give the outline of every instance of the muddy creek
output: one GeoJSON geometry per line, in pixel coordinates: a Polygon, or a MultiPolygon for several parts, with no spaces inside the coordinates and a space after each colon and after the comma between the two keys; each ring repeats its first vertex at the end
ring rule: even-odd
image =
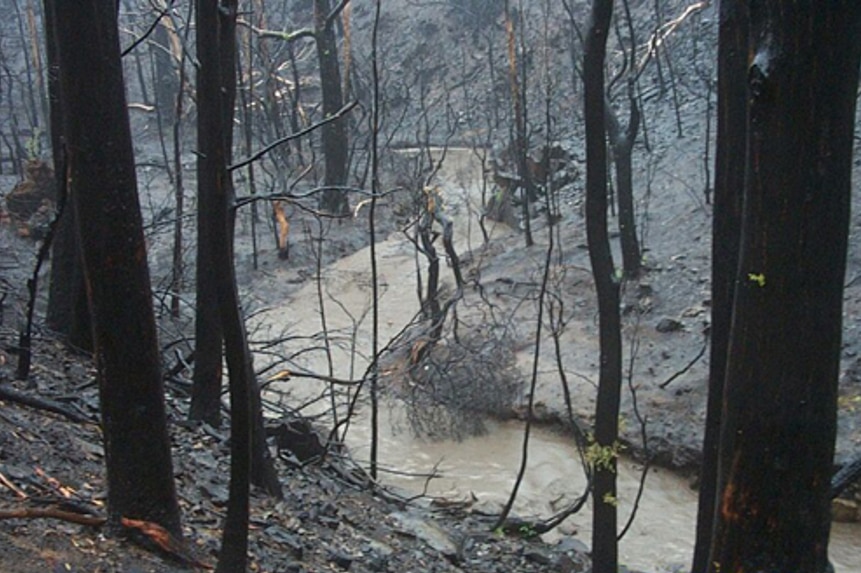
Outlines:
{"type": "MultiPolygon", "coordinates": [[[[407,491],[464,500],[474,495],[478,503],[497,511],[509,496],[521,459],[523,435],[521,422],[487,422],[487,434],[458,441],[430,441],[413,437],[398,406],[381,406],[379,460],[381,481],[407,491]],[[428,481],[425,475],[433,471],[438,476],[428,481]]],[[[655,571],[664,566],[689,564],[693,546],[697,500],[695,491],[683,480],[661,468],[649,472],[634,524],[620,544],[620,560],[630,567],[655,571]]],[[[326,288],[325,314],[328,328],[341,341],[333,348],[331,375],[344,379],[360,377],[367,364],[365,359],[371,346],[369,308],[371,293],[368,249],[363,249],[330,265],[323,271],[326,288]]],[[[513,511],[520,516],[546,518],[581,495],[586,483],[573,440],[540,429],[533,430],[528,451],[528,468],[513,511]]],[[[398,333],[418,310],[413,245],[398,233],[376,246],[381,289],[379,326],[381,345],[398,333]]],[[[256,315],[253,321],[258,334],[269,332],[272,337],[285,332],[297,338],[292,350],[297,352],[322,330],[317,287],[309,280],[278,306],[256,315]]],[[[834,523],[830,555],[838,573],[861,572],[861,526],[834,523]]],[[[474,222],[476,200],[464,193],[453,205],[459,252],[481,244],[478,228],[474,222]]],[[[452,190],[474,188],[474,176],[481,171],[470,151],[449,151],[448,183],[452,190]]],[[[626,523],[639,487],[640,467],[622,459],[619,474],[619,525],[626,523]]],[[[368,461],[370,433],[367,406],[362,406],[346,437],[353,456],[360,461],[368,461]]],[[[549,541],[573,534],[588,545],[592,533],[590,504],[545,537],[549,541]]],[[[298,355],[294,365],[319,374],[328,374],[328,360],[323,352],[311,350],[298,355]]],[[[282,384],[294,396],[310,397],[319,394],[323,386],[309,379],[298,377],[282,384]]],[[[531,360],[528,349],[517,356],[521,368],[531,360]]],[[[442,265],[443,280],[451,270],[442,265]]]]}

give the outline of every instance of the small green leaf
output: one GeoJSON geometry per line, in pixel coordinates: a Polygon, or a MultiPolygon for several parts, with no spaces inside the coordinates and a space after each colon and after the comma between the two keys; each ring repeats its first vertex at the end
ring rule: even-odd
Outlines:
{"type": "Polygon", "coordinates": [[[766,282],[766,278],[764,274],[760,273],[749,273],[748,276],[749,280],[756,283],[761,288],[765,286],[766,282]]]}

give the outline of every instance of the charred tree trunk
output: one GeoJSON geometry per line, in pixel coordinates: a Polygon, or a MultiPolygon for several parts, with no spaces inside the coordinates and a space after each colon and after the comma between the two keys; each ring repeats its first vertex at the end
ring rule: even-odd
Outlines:
{"type": "MultiPolygon", "coordinates": [[[[334,26],[335,18],[331,14],[331,6],[329,0],[314,0],[314,19],[323,103],[322,109],[324,118],[333,117],[343,106],[342,85],[338,55],[338,48],[334,26]]],[[[345,191],[341,188],[346,184],[347,178],[348,143],[346,125],[346,120],[342,118],[322,126],[322,137],[325,165],[325,189],[321,197],[320,208],[325,211],[340,216],[348,215],[350,211],[349,202],[345,191]]]]}
{"type": "Polygon", "coordinates": [[[692,572],[701,573],[707,571],[710,543],[714,526],[721,416],[734,291],[737,280],[741,227],[747,118],[745,85],[747,76],[746,56],[748,39],[739,2],[722,2],[721,7],[718,64],[718,87],[719,99],[713,218],[711,340],[708,397],[694,554],[692,572]]]}
{"type": "MultiPolygon", "coordinates": [[[[259,388],[253,375],[248,376],[238,364],[247,362],[250,369],[251,359],[244,327],[238,333],[235,326],[242,319],[232,317],[232,312],[240,313],[238,297],[235,292],[235,283],[230,290],[224,284],[226,271],[230,272],[228,279],[235,282],[232,246],[235,214],[231,207],[234,193],[228,166],[231,159],[233,118],[236,89],[236,39],[235,28],[236,8],[235,1],[199,0],[197,17],[205,19],[198,23],[198,58],[201,64],[198,73],[198,105],[200,118],[198,125],[199,221],[202,226],[198,230],[206,239],[198,238],[199,246],[198,270],[205,260],[209,266],[211,284],[203,285],[207,291],[207,302],[211,307],[202,308],[198,300],[198,306],[218,328],[217,363],[219,377],[221,372],[221,335],[227,344],[232,409],[236,399],[232,396],[237,384],[247,384],[246,392],[250,401],[251,433],[251,481],[276,497],[281,497],[280,484],[266,444],[259,388]]],[[[205,389],[214,394],[206,397],[206,402],[220,406],[220,385],[205,389]]],[[[247,415],[240,401],[239,416],[247,415]]],[[[244,438],[237,438],[237,444],[243,443],[244,438]]]]}
{"type": "Polygon", "coordinates": [[[232,217],[228,208],[233,196],[232,183],[227,167],[232,143],[232,123],[235,83],[234,75],[236,0],[198,0],[198,56],[200,60],[198,99],[200,114],[199,139],[211,141],[206,149],[213,161],[206,166],[213,170],[214,187],[205,190],[207,197],[206,211],[211,229],[211,242],[207,247],[214,266],[213,273],[216,307],[225,341],[229,378],[230,401],[231,461],[228,509],[223,533],[222,546],[216,573],[246,571],[247,565],[249,506],[249,494],[252,458],[252,421],[251,387],[253,375],[244,326],[239,307],[232,250],[232,217]],[[201,41],[215,40],[211,45],[203,47],[201,41]]]}
{"type": "MultiPolygon", "coordinates": [[[[69,197],[59,199],[67,204],[61,215],[52,247],[52,259],[46,323],[53,330],[64,336],[69,345],[87,351],[93,350],[90,314],[86,294],[82,264],[76,231],[76,216],[69,197]]],[[[65,177],[63,155],[63,122],[59,80],[59,66],[56,42],[54,16],[47,0],[44,3],[44,23],[46,43],[47,73],[51,144],[55,179],[59,182],[61,177],[65,177]]],[[[65,187],[58,186],[58,191],[65,187]]]]}
{"type": "Polygon", "coordinates": [[[594,573],[616,573],[618,566],[616,476],[616,453],[618,449],[618,420],[622,374],[620,292],[610,248],[607,219],[607,158],[605,130],[605,108],[604,66],[607,37],[613,10],[613,0],[593,0],[591,24],[586,37],[584,64],[584,113],[586,128],[587,169],[586,178],[586,213],[587,241],[598,301],[600,358],[599,381],[595,421],[595,445],[600,453],[594,463],[593,490],[593,522],[592,555],[594,573]]]}
{"type": "Polygon", "coordinates": [[[109,523],[118,527],[121,516],[159,523],[178,538],[181,534],[179,510],[174,489],[170,447],[166,424],[160,363],[134,162],[121,65],[117,21],[117,8],[115,0],[73,2],[48,1],[55,28],[59,61],[69,185],[76,214],[92,315],[107,470],[109,523]]]}
{"type": "Polygon", "coordinates": [[[849,218],[851,160],[859,63],[861,59],[861,4],[853,1],[805,2],[787,10],[784,1],[774,0],[742,4],[739,24],[749,29],[747,49],[736,55],[745,57],[748,112],[743,212],[738,270],[727,359],[718,473],[718,495],[709,566],[710,572],[749,571],[820,573],[827,567],[827,546],[830,523],[829,493],[836,424],[836,406],[842,323],[842,299],[849,218]]]}
{"type": "Polygon", "coordinates": [[[198,153],[197,168],[198,190],[195,329],[195,358],[189,419],[203,421],[217,427],[221,424],[222,350],[223,335],[216,282],[217,263],[213,246],[221,229],[221,222],[217,219],[215,189],[224,183],[221,179],[227,165],[225,145],[230,145],[222,126],[223,116],[222,93],[225,88],[220,71],[219,23],[217,17],[217,0],[197,0],[197,56],[200,63],[197,80],[198,108],[198,153]]]}
{"type": "Polygon", "coordinates": [[[175,120],[177,93],[180,89],[179,72],[178,67],[180,63],[178,41],[176,37],[177,32],[171,28],[170,19],[163,18],[156,27],[153,37],[154,42],[149,45],[155,65],[154,91],[155,103],[159,110],[159,116],[165,125],[172,125],[175,120]]]}
{"type": "Polygon", "coordinates": [[[640,112],[634,92],[634,86],[632,82],[628,85],[629,114],[627,126],[623,129],[614,110],[605,101],[607,124],[607,131],[616,172],[616,187],[623,272],[626,278],[631,279],[639,276],[642,263],[640,246],[637,234],[633,185],[633,168],[632,161],[633,149],[639,129],[640,121],[640,112]]]}
{"type": "Polygon", "coordinates": [[[527,164],[528,146],[526,128],[525,94],[521,90],[519,67],[517,55],[517,42],[514,24],[508,0],[505,1],[505,15],[509,69],[509,80],[514,118],[514,136],[513,147],[522,194],[521,215],[526,247],[530,247],[534,243],[531,231],[530,211],[529,207],[530,203],[537,200],[537,194],[533,180],[527,164]]]}

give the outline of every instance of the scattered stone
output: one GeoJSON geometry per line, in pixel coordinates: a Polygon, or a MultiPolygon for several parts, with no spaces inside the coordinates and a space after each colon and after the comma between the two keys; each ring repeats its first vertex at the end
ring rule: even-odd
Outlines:
{"type": "Polygon", "coordinates": [[[832,500],[832,518],[834,522],[850,523],[859,521],[859,517],[861,517],[861,509],[855,501],[839,498],[832,500]]]}
{"type": "Polygon", "coordinates": [[[304,553],[304,547],[299,536],[291,533],[279,525],[273,525],[264,530],[265,534],[289,550],[290,557],[295,560],[302,560],[304,553]]]}
{"type": "Polygon", "coordinates": [[[219,506],[226,506],[229,496],[229,491],[227,485],[210,482],[202,482],[199,487],[201,492],[209,498],[214,505],[219,506]]]}
{"type": "Polygon", "coordinates": [[[274,437],[279,456],[284,452],[289,452],[302,464],[319,459],[324,455],[326,450],[320,437],[309,420],[302,418],[284,421],[276,426],[266,428],[267,437],[274,437]]]}
{"type": "Polygon", "coordinates": [[[557,549],[570,555],[579,554],[589,554],[589,547],[582,541],[574,537],[565,537],[556,545],[557,549]]]}
{"type": "Polygon", "coordinates": [[[703,307],[690,307],[682,311],[682,317],[693,318],[699,316],[703,314],[705,310],[703,307]]]}
{"type": "Polygon", "coordinates": [[[391,514],[397,528],[401,533],[413,536],[422,541],[431,548],[450,559],[456,559],[459,553],[457,545],[445,531],[435,523],[405,512],[397,512],[391,514]]]}
{"type": "Polygon", "coordinates": [[[680,321],[673,319],[664,317],[657,323],[656,328],[657,331],[663,333],[677,332],[683,330],[684,326],[680,321]]]}
{"type": "Polygon", "coordinates": [[[502,512],[503,506],[501,502],[489,499],[481,499],[474,503],[471,508],[471,513],[484,516],[497,516],[502,512]]]}
{"type": "Polygon", "coordinates": [[[529,547],[524,550],[523,556],[529,561],[544,565],[550,565],[553,561],[551,554],[549,552],[538,547],[529,547]]]}
{"type": "Polygon", "coordinates": [[[350,569],[354,560],[352,556],[347,553],[343,551],[331,551],[329,555],[329,560],[341,569],[346,571],[350,569]]]}

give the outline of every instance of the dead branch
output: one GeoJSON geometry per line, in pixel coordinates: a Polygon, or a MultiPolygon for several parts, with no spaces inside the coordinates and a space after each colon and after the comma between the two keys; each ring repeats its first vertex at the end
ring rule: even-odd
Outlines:
{"type": "Polygon", "coordinates": [[[71,409],[56,401],[27,394],[19,391],[5,384],[0,384],[0,399],[16,403],[36,409],[50,412],[61,415],[74,422],[79,423],[96,423],[88,417],[76,411],[71,409]]]}
{"type": "Polygon", "coordinates": [[[10,510],[0,510],[0,520],[9,519],[34,519],[51,518],[83,525],[99,527],[106,523],[106,518],[98,516],[82,514],[57,508],[19,508],[10,510]]]}

